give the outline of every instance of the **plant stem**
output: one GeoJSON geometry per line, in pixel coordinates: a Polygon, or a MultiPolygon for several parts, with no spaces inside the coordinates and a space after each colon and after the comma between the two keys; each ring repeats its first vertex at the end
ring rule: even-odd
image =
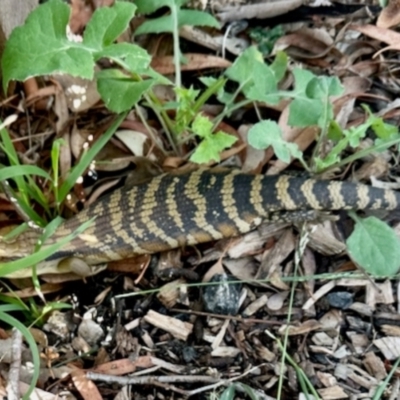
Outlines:
{"type": "Polygon", "coordinates": [[[147,94],[144,94],[144,98],[145,98],[149,105],[157,116],[158,119],[163,128],[174,153],[177,155],[180,155],[179,149],[176,146],[173,134],[174,130],[173,124],[165,111],[161,109],[161,105],[158,98],[151,91],[147,94]]]}
{"type": "Polygon", "coordinates": [[[396,145],[400,143],[400,138],[396,137],[396,138],[385,141],[380,141],[380,143],[372,146],[366,149],[358,151],[350,156],[347,157],[322,171],[320,172],[327,172],[333,169],[339,168],[356,160],[362,158],[371,154],[375,152],[381,152],[387,149],[392,146],[396,145]]]}

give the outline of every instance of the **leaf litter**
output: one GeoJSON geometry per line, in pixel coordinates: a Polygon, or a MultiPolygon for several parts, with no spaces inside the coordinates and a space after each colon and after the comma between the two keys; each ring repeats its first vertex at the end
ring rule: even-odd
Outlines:
{"type": "MultiPolygon", "coordinates": [[[[375,280],[359,269],[346,252],[345,239],[353,227],[344,215],[336,220],[304,225],[270,224],[239,238],[111,264],[108,270],[95,276],[71,282],[68,276],[52,275],[42,278],[41,292],[48,302],[66,301],[72,305],[72,310],[54,310],[39,323],[42,340],[37,339],[43,360],[36,397],[45,398],[115,399],[120,398],[183,398],[210,395],[262,398],[372,399],[399,357],[398,282],[387,279],[375,280]],[[205,309],[204,298],[222,296],[217,310],[205,309]],[[305,376],[316,392],[304,385],[305,376]]],[[[182,67],[185,86],[196,85],[199,78],[228,68],[239,54],[254,41],[250,32],[260,26],[265,36],[256,45],[268,45],[268,31],[279,23],[283,34],[271,45],[272,53],[285,49],[292,64],[320,75],[339,76],[345,92],[333,98],[334,117],[343,128],[360,125],[366,117],[360,103],[366,103],[385,118],[398,120],[397,67],[398,34],[389,27],[396,25],[397,7],[367,14],[363,4],[351,5],[311,6],[302,1],[270,8],[268,4],[247,2],[236,4],[215,1],[201,7],[216,15],[224,26],[220,29],[183,26],[180,31],[185,62],[182,67]],[[248,25],[235,35],[229,34],[231,21],[242,19],[247,14],[248,25]]],[[[96,91],[90,95],[78,88],[89,85],[87,90],[93,91],[93,81],[82,82],[80,78],[54,75],[40,78],[31,78],[22,86],[11,88],[2,100],[2,118],[15,114],[19,117],[8,129],[23,163],[48,167],[51,141],[61,136],[64,142],[59,166],[62,177],[110,125],[111,114],[98,99],[96,91]]],[[[155,173],[153,166],[184,167],[192,149],[186,145],[175,155],[168,147],[168,142],[158,121],[147,109],[139,105],[129,113],[118,134],[107,144],[94,161],[95,179],[87,172],[75,186],[64,206],[63,215],[68,217],[107,191],[123,176],[140,183],[155,173]]],[[[289,124],[289,102],[282,101],[272,106],[258,103],[238,109],[222,120],[223,128],[238,139],[233,149],[221,154],[222,164],[254,172],[279,173],[289,169],[300,169],[299,163],[290,158],[285,162],[277,159],[273,149],[256,150],[247,144],[248,132],[259,117],[276,119],[286,143],[296,143],[303,152],[309,152],[320,132],[316,126],[294,127],[289,124]]],[[[159,34],[138,36],[137,41],[152,55],[152,67],[160,74],[172,75],[174,71],[171,35],[159,34]]],[[[351,165],[351,171],[334,171],[336,175],[345,174],[362,179],[385,179],[393,169],[393,153],[387,151],[366,157],[351,165]]],[[[11,332],[0,328],[0,393],[6,395],[7,371],[15,367],[9,355],[11,332]]],[[[82,1],[73,0],[70,25],[74,34],[82,34],[93,10],[82,1]]],[[[30,283],[16,280],[3,283],[3,296],[35,297],[30,283]]],[[[4,226],[21,222],[21,216],[12,211],[7,196],[1,194],[0,205],[1,220],[4,226]]],[[[30,383],[29,352],[23,343],[20,349],[20,382],[30,383]]],[[[399,389],[398,369],[381,398],[397,398],[399,389]]],[[[204,115],[216,116],[221,111],[216,100],[204,105],[204,115]]],[[[175,96],[162,87],[156,91],[165,102],[172,101],[175,96]]],[[[290,75],[283,81],[281,90],[291,87],[294,79],[290,75]]],[[[130,25],[138,27],[145,17],[139,15],[130,25]]],[[[46,191],[46,182],[38,180],[38,184],[46,191]]],[[[370,147],[367,137],[360,145],[370,147]]],[[[100,62],[100,68],[107,68],[105,60],[100,62]]],[[[128,32],[120,40],[132,37],[128,32]]]]}

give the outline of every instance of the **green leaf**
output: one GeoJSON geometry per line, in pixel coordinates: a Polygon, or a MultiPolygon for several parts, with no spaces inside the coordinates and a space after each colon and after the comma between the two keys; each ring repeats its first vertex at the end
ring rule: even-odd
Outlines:
{"type": "Polygon", "coordinates": [[[275,80],[278,82],[282,80],[285,75],[287,69],[288,57],[285,52],[281,51],[278,51],[276,55],[274,60],[270,66],[270,68],[273,72],[275,76],[275,80]]]}
{"type": "Polygon", "coordinates": [[[371,127],[377,136],[381,139],[386,139],[399,134],[399,130],[398,129],[395,125],[389,124],[384,122],[382,118],[378,118],[372,123],[371,127]]]}
{"type": "Polygon", "coordinates": [[[95,59],[98,60],[101,58],[108,58],[117,62],[121,62],[127,70],[132,73],[140,74],[148,72],[149,66],[151,59],[150,55],[143,49],[135,44],[125,43],[117,43],[111,45],[100,51],[95,54],[95,59]]]}
{"type": "Polygon", "coordinates": [[[272,104],[279,103],[280,97],[277,93],[278,78],[282,75],[282,69],[284,61],[284,56],[272,68],[264,63],[261,53],[254,46],[245,50],[225,72],[227,77],[239,83],[243,92],[249,100],[260,101],[272,104]]]}
{"type": "Polygon", "coordinates": [[[2,61],[3,73],[3,84],[5,89],[11,79],[22,80],[35,76],[56,73],[63,73],[88,79],[92,79],[96,59],[103,57],[109,57],[117,61],[123,60],[131,72],[137,65],[141,70],[135,72],[140,73],[146,70],[146,63],[149,57],[144,50],[134,45],[125,44],[113,45],[113,43],[128,26],[130,21],[134,14],[136,6],[128,2],[116,2],[113,7],[104,7],[96,10],[87,26],[81,43],[68,39],[66,33],[70,10],[66,4],[59,0],[50,0],[33,11],[29,16],[24,25],[15,29],[6,45],[2,61]]]}
{"type": "Polygon", "coordinates": [[[341,158],[340,156],[343,151],[348,147],[348,142],[347,138],[342,138],[342,139],[338,141],[336,145],[332,148],[326,156],[322,159],[320,157],[316,157],[315,160],[315,166],[317,167],[317,171],[321,171],[339,162],[341,158]]]}
{"type": "MultiPolygon", "coordinates": [[[[178,19],[178,27],[182,27],[183,25],[202,26],[207,26],[212,27],[219,28],[220,26],[218,22],[214,17],[207,13],[201,11],[193,10],[185,10],[177,9],[178,19]]],[[[145,21],[142,25],[140,25],[136,31],[136,35],[154,33],[170,32],[171,34],[174,30],[173,17],[172,15],[167,15],[161,17],[150,20],[145,21]]]]}
{"type": "Polygon", "coordinates": [[[398,272],[400,265],[400,241],[393,230],[385,223],[374,217],[370,217],[365,219],[357,219],[357,223],[353,232],[347,241],[348,250],[352,258],[369,273],[378,276],[390,276],[398,272]]]}
{"type": "Polygon", "coordinates": [[[234,400],[236,391],[235,386],[236,385],[230,384],[222,393],[220,397],[219,396],[219,400],[234,400]]]}
{"type": "Polygon", "coordinates": [[[143,94],[151,88],[156,82],[152,79],[137,82],[133,81],[120,71],[115,69],[109,69],[98,72],[98,77],[97,88],[103,100],[108,108],[113,111],[119,113],[131,109],[140,99],[143,94]]]}
{"type": "Polygon", "coordinates": [[[302,159],[302,154],[297,145],[293,143],[289,143],[283,140],[281,131],[277,123],[271,120],[265,120],[256,124],[249,130],[248,137],[249,144],[255,148],[262,150],[272,146],[277,157],[284,162],[289,163],[292,157],[302,159]]]}
{"type": "Polygon", "coordinates": [[[226,69],[224,74],[230,79],[235,81],[239,83],[243,86],[249,83],[253,84],[255,77],[251,75],[254,68],[255,63],[259,63],[264,64],[263,58],[261,53],[253,46],[251,46],[242,53],[228,69],[226,69]]]}
{"type": "Polygon", "coordinates": [[[199,114],[198,114],[194,121],[193,120],[192,128],[196,135],[202,138],[209,136],[213,135],[212,134],[213,123],[207,118],[199,114]]]}
{"type": "Polygon", "coordinates": [[[207,87],[209,87],[217,82],[217,78],[209,76],[199,77],[200,82],[201,82],[207,87]]]}
{"type": "Polygon", "coordinates": [[[244,392],[247,393],[247,394],[251,400],[258,400],[260,396],[257,393],[253,388],[245,384],[239,382],[234,384],[238,387],[241,387],[244,392]]]}
{"type": "Polygon", "coordinates": [[[344,92],[344,88],[340,81],[338,77],[335,76],[333,77],[322,76],[323,80],[328,82],[328,87],[327,94],[330,96],[339,96],[343,94],[344,92]]]}
{"type": "Polygon", "coordinates": [[[61,204],[61,203],[58,198],[59,190],[58,192],[59,180],[59,170],[60,156],[60,152],[61,146],[65,145],[65,141],[64,140],[60,138],[55,140],[52,145],[51,154],[51,158],[53,177],[52,187],[53,187],[56,205],[57,206],[57,210],[59,213],[59,208],[61,204]]]}
{"type": "Polygon", "coordinates": [[[337,154],[331,153],[324,157],[323,159],[319,157],[318,156],[314,158],[314,162],[315,168],[317,172],[323,171],[327,168],[328,168],[337,163],[340,162],[341,159],[337,154]]]}
{"type": "Polygon", "coordinates": [[[354,148],[358,147],[362,139],[365,137],[367,130],[370,126],[370,125],[367,120],[367,122],[366,123],[353,127],[350,128],[344,131],[344,134],[350,146],[354,148]]]}
{"type": "Polygon", "coordinates": [[[0,307],[0,311],[4,312],[17,311],[23,311],[27,310],[27,308],[24,304],[20,304],[19,301],[22,301],[19,299],[1,295],[1,301],[6,302],[11,302],[11,304],[1,304],[0,307]]]}
{"type": "Polygon", "coordinates": [[[331,140],[336,142],[340,140],[344,137],[343,131],[340,126],[336,121],[332,120],[329,125],[328,130],[327,137],[331,140]]]}
{"type": "Polygon", "coordinates": [[[319,100],[328,98],[330,96],[341,95],[344,90],[340,82],[340,80],[336,77],[332,77],[323,76],[319,77],[313,77],[307,85],[305,92],[308,97],[314,99],[319,99],[319,100]]]}
{"type": "Polygon", "coordinates": [[[46,242],[55,232],[60,225],[62,224],[63,220],[64,219],[59,216],[58,216],[49,223],[45,228],[39,238],[39,244],[37,244],[36,250],[39,250],[42,244],[46,242]]]}
{"type": "Polygon", "coordinates": [[[289,114],[288,123],[290,126],[305,127],[312,125],[317,125],[322,114],[323,110],[323,105],[322,101],[309,99],[305,98],[296,98],[290,103],[289,108],[289,114]]]}
{"type": "Polygon", "coordinates": [[[173,21],[171,15],[161,17],[147,20],[138,27],[135,32],[135,35],[147,34],[154,33],[173,32],[173,21]]]}
{"type": "Polygon", "coordinates": [[[315,75],[311,72],[310,71],[299,68],[295,68],[293,71],[294,80],[295,80],[294,90],[293,92],[294,96],[299,95],[305,96],[306,89],[310,81],[315,78],[315,75]]]}
{"type": "Polygon", "coordinates": [[[253,81],[251,87],[243,90],[247,98],[251,100],[258,101],[263,101],[272,104],[278,104],[280,97],[276,95],[278,81],[277,81],[273,70],[264,63],[255,62],[252,69],[251,73],[253,77],[253,81]]]}
{"type": "Polygon", "coordinates": [[[16,166],[12,166],[8,167],[0,168],[0,181],[3,181],[12,178],[29,175],[35,175],[43,177],[48,180],[52,180],[50,176],[47,172],[40,168],[36,166],[32,165],[18,165],[16,166]]]}
{"type": "Polygon", "coordinates": [[[138,12],[143,14],[147,14],[152,13],[157,10],[163,7],[167,7],[171,8],[174,4],[181,5],[187,2],[188,0],[181,1],[167,0],[135,0],[135,3],[138,9],[138,12]]]}
{"type": "MultiPolygon", "coordinates": [[[[306,126],[312,124],[317,124],[324,132],[333,118],[333,107],[329,100],[330,96],[342,94],[343,90],[339,80],[336,78],[323,76],[319,77],[312,77],[305,86],[304,94],[301,92],[298,86],[299,79],[296,80],[296,96],[290,107],[291,114],[289,117],[289,123],[295,126],[306,126]],[[310,113],[310,109],[314,110],[310,113]],[[319,115],[317,118],[317,112],[319,115]]],[[[304,88],[304,82],[300,82],[300,87],[304,88]]],[[[297,75],[300,73],[297,70],[297,75]]]]}
{"type": "Polygon", "coordinates": [[[307,70],[297,68],[293,70],[293,74],[295,82],[294,90],[290,95],[293,99],[289,106],[289,115],[288,122],[290,126],[306,127],[312,125],[317,125],[324,110],[324,103],[321,98],[315,99],[308,97],[306,91],[309,90],[313,94],[320,89],[320,82],[318,81],[313,73],[307,70]]]}
{"type": "Polygon", "coordinates": [[[51,0],[36,8],[28,17],[24,25],[14,29],[6,45],[2,58],[3,86],[5,90],[11,79],[23,81],[30,77],[54,73],[66,73],[88,79],[93,79],[93,61],[90,51],[84,48],[81,43],[73,42],[67,39],[66,32],[70,11],[68,5],[59,0],[51,0]]]}
{"type": "Polygon", "coordinates": [[[128,27],[130,21],[133,17],[135,13],[136,7],[134,4],[124,1],[120,1],[115,3],[113,7],[104,7],[98,8],[86,26],[83,38],[83,44],[99,51],[104,47],[111,45],[128,27]]]}
{"type": "Polygon", "coordinates": [[[398,128],[393,125],[385,123],[383,119],[380,117],[375,116],[367,105],[363,104],[362,106],[369,116],[367,122],[372,128],[379,139],[387,139],[393,136],[399,135],[398,128]]]}
{"type": "Polygon", "coordinates": [[[187,9],[180,9],[178,12],[178,24],[180,28],[184,25],[199,26],[204,26],[211,27],[219,29],[220,28],[220,24],[215,17],[208,13],[203,11],[187,9]]]}
{"type": "Polygon", "coordinates": [[[227,148],[231,147],[237,140],[237,138],[221,131],[206,137],[198,146],[195,151],[190,158],[190,161],[201,164],[203,163],[207,163],[213,160],[217,162],[220,161],[220,152],[227,148]]]}
{"type": "MultiPolygon", "coordinates": [[[[188,127],[195,116],[196,115],[195,102],[200,92],[199,90],[196,90],[191,87],[188,89],[182,87],[178,89],[176,86],[175,90],[177,97],[177,101],[176,116],[175,121],[176,129],[176,133],[179,134],[188,129],[188,127]]],[[[208,120],[200,115],[198,115],[198,118],[202,118],[208,120]]],[[[211,133],[211,127],[210,130],[211,133]]]]}

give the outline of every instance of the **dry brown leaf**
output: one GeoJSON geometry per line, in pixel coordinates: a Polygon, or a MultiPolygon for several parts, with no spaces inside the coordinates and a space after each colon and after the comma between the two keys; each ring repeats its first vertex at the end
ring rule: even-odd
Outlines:
{"type": "Polygon", "coordinates": [[[295,248],[296,244],[296,239],[291,229],[287,229],[272,249],[273,250],[269,251],[263,259],[256,277],[258,279],[264,279],[269,278],[274,275],[274,285],[278,284],[278,280],[280,282],[279,287],[285,290],[288,288],[286,284],[280,280],[278,276],[274,274],[277,271],[277,267],[284,261],[295,248]]]}
{"type": "MultiPolygon", "coordinates": [[[[101,98],[97,90],[97,82],[95,78],[91,80],[64,74],[61,75],[55,74],[51,77],[60,84],[64,91],[69,109],[74,112],[81,112],[91,109],[101,98]]],[[[101,69],[96,66],[95,71],[97,72],[101,69]]]]}
{"type": "Polygon", "coordinates": [[[85,143],[89,143],[93,141],[93,136],[92,132],[88,130],[78,129],[78,128],[75,123],[71,131],[71,135],[69,144],[70,144],[71,151],[74,157],[78,159],[80,157],[83,150],[85,143]]]}
{"type": "MultiPolygon", "coordinates": [[[[59,400],[60,398],[61,397],[56,394],[51,393],[38,388],[35,388],[33,392],[29,395],[29,400],[59,400]]],[[[20,381],[19,384],[20,391],[20,395],[23,396],[28,391],[29,385],[25,383],[20,381]]],[[[66,397],[71,396],[73,395],[69,392],[64,394],[66,397]]],[[[1,392],[1,384],[0,386],[0,394],[1,392]]]]}
{"type": "Polygon", "coordinates": [[[86,378],[86,374],[83,370],[76,368],[71,372],[71,377],[74,384],[77,389],[84,400],[104,400],[94,382],[86,378]]]}
{"type": "Polygon", "coordinates": [[[216,275],[221,275],[225,273],[223,266],[222,259],[222,255],[214,264],[213,266],[209,268],[207,272],[205,273],[203,277],[202,282],[210,282],[212,278],[216,275]]]}
{"type": "Polygon", "coordinates": [[[396,48],[396,46],[400,46],[400,33],[387,29],[378,27],[373,25],[365,24],[367,25],[359,25],[353,24],[349,26],[349,29],[355,30],[362,33],[367,36],[377,40],[388,44],[394,46],[393,48],[396,48]]]}
{"type": "Polygon", "coordinates": [[[137,367],[134,362],[126,358],[125,359],[121,359],[99,365],[92,369],[91,371],[98,373],[110,375],[115,376],[119,376],[135,372],[137,367]]]}
{"type": "Polygon", "coordinates": [[[293,52],[295,56],[304,58],[313,57],[314,61],[318,58],[322,59],[332,52],[337,53],[338,59],[342,56],[333,46],[334,42],[330,35],[324,30],[317,29],[301,28],[295,32],[281,37],[276,41],[274,48],[274,53],[279,50],[286,50],[289,54],[293,52]]]}
{"type": "Polygon", "coordinates": [[[233,276],[239,280],[250,280],[254,279],[254,277],[257,271],[258,266],[253,258],[254,257],[244,257],[239,259],[231,259],[227,258],[223,260],[223,264],[232,276],[233,276]]]}
{"type": "Polygon", "coordinates": [[[123,129],[116,131],[115,136],[130,150],[133,155],[138,156],[146,156],[146,149],[149,145],[148,142],[149,140],[147,135],[141,132],[132,130],[123,129]]]}
{"type": "Polygon", "coordinates": [[[108,264],[108,270],[116,272],[124,273],[128,273],[134,275],[134,276],[139,275],[147,268],[151,260],[151,256],[147,254],[136,256],[137,257],[130,258],[123,260],[115,261],[108,264]]]}
{"type": "Polygon", "coordinates": [[[72,32],[76,34],[81,32],[91,18],[93,11],[91,7],[83,0],[71,0],[71,14],[69,22],[70,27],[72,32]]]}
{"type": "MultiPolygon", "coordinates": [[[[221,57],[203,54],[189,53],[183,55],[187,60],[187,64],[181,64],[181,71],[191,71],[214,68],[219,68],[223,69],[227,68],[231,66],[231,62],[221,57]]],[[[174,61],[172,56],[157,56],[152,58],[151,67],[161,74],[166,75],[174,73],[175,71],[174,61]]]]}
{"type": "Polygon", "coordinates": [[[246,4],[238,7],[236,6],[224,6],[223,11],[218,13],[217,16],[220,21],[224,23],[234,21],[257,18],[258,19],[272,18],[281,15],[285,14],[303,5],[305,1],[301,0],[281,0],[277,2],[264,2],[253,4],[246,4]]]}
{"type": "Polygon", "coordinates": [[[386,29],[395,26],[399,25],[400,21],[400,4],[399,0],[390,0],[388,5],[382,10],[377,20],[376,25],[377,27],[386,29]]]}

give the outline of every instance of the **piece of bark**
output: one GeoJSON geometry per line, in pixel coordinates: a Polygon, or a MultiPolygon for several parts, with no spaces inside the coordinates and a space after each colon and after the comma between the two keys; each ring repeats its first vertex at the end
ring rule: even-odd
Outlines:
{"type": "Polygon", "coordinates": [[[264,294],[248,305],[242,313],[244,317],[248,317],[253,315],[259,310],[267,304],[268,299],[267,295],[264,294]]]}
{"type": "Polygon", "coordinates": [[[329,400],[344,399],[348,398],[348,396],[344,391],[339,385],[338,385],[323,389],[319,389],[317,390],[323,400],[329,400]]]}
{"type": "Polygon", "coordinates": [[[383,362],[374,352],[370,351],[370,352],[366,353],[364,358],[363,363],[369,373],[373,376],[379,381],[383,381],[387,376],[387,372],[385,366],[383,362]]]}
{"type": "Polygon", "coordinates": [[[397,359],[400,355],[400,338],[398,337],[388,337],[390,336],[375,340],[374,339],[373,344],[377,347],[378,347],[386,359],[391,361],[397,359]]]}
{"type": "Polygon", "coordinates": [[[168,332],[176,338],[185,341],[191,333],[193,329],[193,324],[188,323],[156,312],[150,309],[147,314],[144,316],[144,320],[149,323],[155,326],[168,332]]]}
{"type": "Polygon", "coordinates": [[[278,330],[280,334],[285,334],[286,330],[288,330],[288,334],[289,336],[300,335],[305,334],[310,332],[321,328],[321,324],[318,321],[314,320],[308,320],[298,326],[293,326],[282,325],[278,330]]]}

